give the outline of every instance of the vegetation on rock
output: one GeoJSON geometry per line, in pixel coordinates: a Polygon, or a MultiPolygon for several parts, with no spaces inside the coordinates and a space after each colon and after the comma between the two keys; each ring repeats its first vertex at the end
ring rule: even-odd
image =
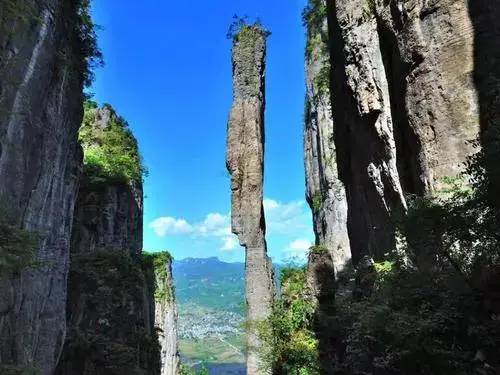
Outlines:
{"type": "Polygon", "coordinates": [[[147,170],[143,164],[136,140],[124,119],[118,115],[110,105],[104,105],[103,110],[108,111],[110,115],[106,124],[101,124],[99,117],[101,113],[96,103],[88,100],[85,104],[84,118],[80,131],[79,138],[84,150],[84,174],[92,184],[111,183],[139,183],[147,174],[147,170]]]}
{"type": "Polygon", "coordinates": [[[16,211],[10,207],[6,202],[0,199],[0,276],[12,273],[18,273],[24,269],[29,267],[33,267],[37,265],[36,257],[39,243],[39,237],[38,233],[27,230],[20,227],[18,217],[15,213],[16,211]]]}
{"type": "Polygon", "coordinates": [[[173,259],[170,253],[166,251],[154,253],[142,253],[142,259],[143,269],[147,270],[151,270],[154,272],[155,288],[155,300],[158,302],[171,302],[173,298],[173,287],[170,283],[168,269],[173,259]]]}
{"type": "Polygon", "coordinates": [[[300,375],[319,375],[318,341],[312,328],[315,310],[315,306],[309,299],[306,278],[306,268],[287,267],[281,270],[281,297],[276,300],[272,314],[268,321],[257,323],[256,328],[264,344],[260,350],[260,354],[266,367],[275,374],[300,375]]]}
{"type": "Polygon", "coordinates": [[[241,42],[245,42],[247,40],[253,40],[256,35],[262,35],[266,37],[270,36],[271,32],[265,28],[259,19],[254,22],[253,23],[249,21],[248,17],[240,17],[235,15],[227,33],[227,38],[230,39],[241,42]]]}
{"type": "Polygon", "coordinates": [[[83,81],[85,86],[90,86],[94,78],[94,74],[93,72],[96,67],[103,65],[103,56],[98,44],[96,31],[97,27],[93,21],[91,15],[91,0],[77,0],[77,6],[78,22],[76,27],[79,50],[79,55],[81,59],[82,67],[78,70],[82,72],[83,81]]]}
{"type": "MultiPolygon", "coordinates": [[[[90,254],[72,255],[71,276],[69,280],[69,296],[79,299],[80,303],[73,302],[69,305],[86,311],[82,319],[71,322],[62,364],[67,363],[86,363],[97,367],[98,373],[146,375],[158,373],[160,364],[160,351],[157,334],[152,327],[147,327],[147,318],[143,309],[146,304],[144,292],[148,286],[140,265],[125,252],[108,250],[90,254]]],[[[75,318],[79,311],[74,312],[75,318]]]]}

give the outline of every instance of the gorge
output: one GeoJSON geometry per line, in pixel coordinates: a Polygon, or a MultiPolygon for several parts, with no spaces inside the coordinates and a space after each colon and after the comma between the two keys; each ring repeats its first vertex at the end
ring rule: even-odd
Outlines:
{"type": "MultiPolygon", "coordinates": [[[[234,357],[245,357],[247,374],[307,375],[330,374],[428,374],[493,375],[500,372],[500,171],[497,160],[500,154],[500,51],[500,3],[489,0],[308,0],[302,15],[305,31],[305,98],[303,136],[305,199],[310,209],[314,241],[311,245],[298,232],[291,252],[306,243],[303,263],[282,264],[268,238],[280,231],[296,230],[293,221],[279,215],[271,219],[265,210],[268,184],[277,169],[267,169],[266,137],[279,135],[281,144],[294,136],[292,128],[268,120],[279,95],[267,95],[270,85],[278,82],[267,68],[276,61],[271,32],[258,20],[235,17],[228,36],[231,48],[232,102],[226,129],[221,121],[204,132],[197,128],[188,136],[177,136],[184,123],[166,127],[180,88],[147,81],[148,89],[174,102],[167,110],[137,104],[131,119],[154,117],[155,125],[145,131],[128,123],[119,113],[135,104],[122,98],[131,88],[132,77],[116,74],[114,98],[119,105],[98,104],[90,94],[95,70],[103,62],[90,0],[3,0],[0,4],[0,375],[186,375],[216,373],[215,364],[188,363],[179,351],[180,341],[193,334],[191,327],[180,324],[183,337],[176,336],[179,317],[174,281],[175,269],[195,269],[193,277],[182,274],[185,290],[178,291],[184,304],[196,292],[212,303],[219,297],[221,327],[213,323],[207,309],[190,313],[212,327],[202,333],[232,347],[234,357]],[[162,228],[151,226],[152,215],[161,215],[154,199],[148,206],[145,196],[159,192],[148,185],[142,143],[164,147],[150,167],[155,178],[172,166],[167,147],[152,140],[171,136],[177,143],[200,142],[200,152],[188,146],[183,154],[176,150],[175,163],[187,173],[191,198],[162,187],[161,194],[187,212],[197,205],[197,195],[219,201],[213,190],[201,181],[207,156],[201,145],[224,133],[229,188],[221,193],[231,199],[230,210],[211,213],[201,222],[167,216],[161,217],[162,228]],[[145,252],[145,236],[155,229],[166,237],[187,236],[190,247],[209,238],[221,241],[221,255],[240,246],[245,250],[245,264],[231,265],[210,257],[201,261],[185,259],[175,265],[171,254],[165,251],[145,252]],[[244,333],[246,352],[227,342],[224,335],[244,333]],[[198,270],[201,264],[225,275],[219,279],[198,270]],[[244,267],[245,301],[238,305],[244,267]]],[[[190,100],[203,91],[203,100],[192,100],[190,112],[179,110],[188,125],[199,121],[203,101],[215,96],[210,85],[187,79],[192,72],[180,69],[174,73],[158,70],[155,75],[183,76],[190,100]]],[[[117,31],[104,41],[109,50],[125,40],[131,62],[111,56],[116,65],[132,64],[141,80],[140,59],[129,46],[162,61],[156,41],[151,38],[135,44],[117,31]]],[[[217,46],[206,33],[202,38],[210,49],[189,46],[184,50],[168,50],[170,60],[194,60],[199,69],[213,65],[224,74],[209,51],[217,46]],[[196,50],[196,59],[182,57],[188,50],[196,50]]],[[[281,160],[282,179],[289,175],[286,153],[281,160]]],[[[272,201],[275,210],[286,210],[281,202],[272,201]]],[[[220,138],[217,161],[223,168],[220,138]]],[[[183,314],[195,305],[186,303],[183,314]]]]}

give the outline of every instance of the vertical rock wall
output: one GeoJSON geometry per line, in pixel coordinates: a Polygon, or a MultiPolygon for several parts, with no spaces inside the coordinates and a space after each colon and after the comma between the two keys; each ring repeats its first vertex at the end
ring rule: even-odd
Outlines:
{"type": "Polygon", "coordinates": [[[344,186],[338,176],[335,140],[335,126],[332,116],[332,109],[330,100],[329,77],[330,69],[326,12],[326,0],[310,1],[309,8],[305,11],[304,20],[307,24],[306,76],[307,82],[304,140],[306,176],[306,196],[313,214],[314,230],[316,238],[316,244],[329,250],[334,263],[335,273],[341,272],[350,262],[351,257],[347,226],[347,200],[344,186]]]}
{"type": "MultiPolygon", "coordinates": [[[[266,32],[257,25],[254,26],[246,26],[234,37],[233,52],[233,82],[234,98],[228,126],[227,151],[227,167],[231,177],[232,205],[232,231],[238,236],[240,243],[246,250],[246,295],[248,320],[251,325],[266,319],[271,312],[274,292],[272,263],[267,255],[265,236],[265,222],[263,206],[263,186],[265,83],[266,32]]],[[[247,337],[247,373],[251,375],[263,373],[257,351],[260,345],[255,329],[250,328],[247,337]]]]}
{"type": "Polygon", "coordinates": [[[405,211],[405,201],[397,167],[397,158],[388,82],[386,77],[378,34],[376,19],[364,16],[366,0],[340,1],[329,1],[328,5],[331,54],[333,75],[331,84],[334,119],[336,126],[336,140],[340,178],[345,183],[348,201],[348,226],[353,259],[356,263],[364,254],[379,258],[395,246],[395,218],[405,211]]]}
{"type": "MultiPolygon", "coordinates": [[[[68,335],[58,370],[59,375],[159,374],[160,368],[159,348],[154,328],[154,271],[151,264],[145,264],[144,270],[141,266],[143,207],[142,182],[127,180],[113,171],[103,172],[86,164],[85,171],[78,195],[71,244],[71,266],[69,275],[67,313],[68,323],[68,335]]],[[[86,152],[94,147],[107,147],[105,143],[111,141],[101,132],[114,131],[117,139],[127,143],[131,138],[124,121],[115,122],[119,119],[111,107],[106,106],[101,109],[88,109],[85,117],[93,121],[82,128],[90,140],[96,134],[95,144],[84,144],[86,152]],[[127,138],[118,135],[127,134],[127,138]]],[[[125,149],[135,155],[138,150],[125,149]]]]}
{"type": "Polygon", "coordinates": [[[77,141],[77,133],[82,119],[83,58],[77,27],[79,22],[75,1],[50,0],[24,1],[5,0],[0,3],[0,199],[5,202],[16,212],[19,226],[39,235],[38,268],[19,273],[0,275],[0,367],[11,364],[15,368],[37,369],[42,374],[51,374],[59,358],[65,335],[66,280],[68,269],[71,225],[81,161],[81,151],[77,141]]]}
{"type": "Polygon", "coordinates": [[[172,260],[169,256],[165,261],[155,262],[156,291],[155,296],[155,319],[156,327],[159,328],[159,341],[161,349],[161,375],[177,375],[179,371],[180,361],[178,350],[177,333],[177,322],[178,318],[174,290],[172,268],[172,260]]]}
{"type": "Polygon", "coordinates": [[[336,129],[335,142],[337,146],[340,177],[346,186],[348,201],[348,224],[353,258],[357,262],[365,255],[380,258],[394,247],[395,225],[405,210],[405,194],[430,194],[444,176],[456,176],[463,168],[463,162],[474,149],[469,142],[479,134],[479,112],[477,88],[474,82],[474,45],[473,25],[465,1],[436,1],[328,0],[328,15],[330,42],[332,104],[336,129]]]}

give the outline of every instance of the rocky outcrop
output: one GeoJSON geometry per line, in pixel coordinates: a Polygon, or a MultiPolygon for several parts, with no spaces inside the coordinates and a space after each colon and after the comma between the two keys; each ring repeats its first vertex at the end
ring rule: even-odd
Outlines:
{"type": "Polygon", "coordinates": [[[151,254],[154,258],[154,266],[156,283],[155,302],[155,324],[159,331],[159,341],[161,349],[161,375],[177,375],[179,372],[180,360],[178,351],[177,330],[177,322],[178,318],[174,290],[172,268],[172,259],[168,253],[151,254]]]}
{"type": "Polygon", "coordinates": [[[78,195],[71,244],[71,265],[69,277],[67,310],[68,334],[58,372],[62,375],[119,374],[159,374],[160,368],[159,348],[154,327],[154,302],[155,282],[150,262],[141,267],[143,207],[142,184],[140,179],[130,179],[133,170],[141,170],[139,155],[136,142],[123,119],[119,118],[109,105],[99,109],[87,103],[84,123],[79,134],[85,150],[84,176],[78,195]],[[124,159],[130,159],[130,163],[119,164],[124,159]]]}
{"type": "MultiPolygon", "coordinates": [[[[247,317],[251,327],[270,316],[274,296],[273,273],[271,262],[267,255],[267,249],[265,237],[265,222],[263,204],[264,116],[265,104],[265,86],[264,82],[267,33],[258,25],[244,26],[234,37],[233,52],[233,82],[234,98],[228,126],[227,151],[227,167],[231,177],[232,205],[232,231],[238,236],[240,243],[246,250],[246,287],[247,317]]],[[[260,344],[255,328],[250,328],[247,337],[247,373],[251,375],[263,373],[257,351],[260,344]]]]}
{"type": "Polygon", "coordinates": [[[406,209],[404,193],[423,194],[431,193],[444,176],[456,176],[473,147],[467,142],[476,138],[479,131],[478,99],[473,77],[473,29],[465,2],[452,0],[446,1],[420,1],[341,0],[328,2],[329,33],[332,70],[331,78],[332,98],[340,176],[347,189],[349,218],[348,222],[353,259],[357,262],[366,255],[378,259],[395,247],[396,223],[406,209]]]}
{"type": "Polygon", "coordinates": [[[336,274],[343,271],[350,262],[351,256],[347,226],[347,200],[344,186],[338,176],[335,140],[335,125],[333,121],[330,98],[329,79],[330,67],[328,47],[328,38],[326,12],[326,1],[322,0],[311,1],[304,15],[304,20],[307,26],[306,74],[307,83],[304,137],[304,146],[306,177],[306,198],[312,210],[316,245],[327,248],[332,257],[336,274]]]}
{"type": "Polygon", "coordinates": [[[85,52],[81,40],[77,1],[47,0],[5,0],[0,3],[0,199],[15,211],[16,225],[37,235],[40,243],[35,255],[38,267],[17,272],[4,272],[0,277],[0,372],[4,373],[6,365],[13,371],[36,369],[42,374],[51,374],[59,358],[65,335],[66,284],[69,260],[69,247],[73,213],[81,162],[81,149],[77,142],[77,134],[82,118],[83,86],[85,78],[85,52]]]}

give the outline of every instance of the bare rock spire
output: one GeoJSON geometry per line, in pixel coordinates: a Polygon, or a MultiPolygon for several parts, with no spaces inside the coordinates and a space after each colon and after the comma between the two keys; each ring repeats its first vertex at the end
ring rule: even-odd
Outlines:
{"type": "MultiPolygon", "coordinates": [[[[266,31],[258,25],[246,25],[234,36],[233,53],[233,78],[234,100],[228,126],[227,151],[227,167],[231,177],[232,205],[232,232],[238,236],[240,243],[246,250],[246,297],[249,327],[253,327],[255,323],[266,319],[271,312],[274,293],[272,264],[267,255],[267,248],[265,238],[265,222],[263,206],[264,138],[265,84],[266,31]]],[[[251,375],[265,373],[258,356],[259,339],[254,329],[250,328],[247,337],[247,374],[251,375]]]]}

